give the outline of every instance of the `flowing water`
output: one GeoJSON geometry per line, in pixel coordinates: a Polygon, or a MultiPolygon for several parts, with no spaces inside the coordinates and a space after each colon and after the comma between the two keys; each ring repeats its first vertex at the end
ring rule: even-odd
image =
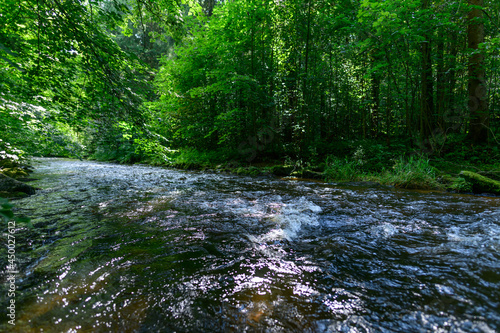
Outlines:
{"type": "MultiPolygon", "coordinates": [[[[172,170],[139,165],[131,166],[58,159],[40,159],[35,161],[37,181],[31,184],[40,188],[36,195],[15,201],[17,212],[32,217],[33,228],[17,228],[16,256],[20,269],[16,282],[16,326],[9,325],[6,316],[0,317],[0,330],[26,332],[495,332],[500,331],[500,198],[399,190],[382,186],[344,185],[172,170]]],[[[7,283],[2,283],[1,309],[6,309],[7,283]]],[[[7,250],[2,246],[0,261],[3,272],[7,264],[7,250]]]]}

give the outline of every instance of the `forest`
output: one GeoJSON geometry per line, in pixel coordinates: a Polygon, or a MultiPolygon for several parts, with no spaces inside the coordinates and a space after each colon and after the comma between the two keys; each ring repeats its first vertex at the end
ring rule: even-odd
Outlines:
{"type": "Polygon", "coordinates": [[[51,156],[172,166],[184,168],[209,168],[252,174],[266,173],[332,180],[375,180],[407,187],[470,189],[470,184],[457,174],[462,170],[474,171],[498,179],[500,155],[500,2],[491,0],[341,0],[337,1],[275,0],[190,1],[164,0],[99,0],[81,1],[41,0],[0,0],[0,164],[4,172],[31,156],[51,156]]]}

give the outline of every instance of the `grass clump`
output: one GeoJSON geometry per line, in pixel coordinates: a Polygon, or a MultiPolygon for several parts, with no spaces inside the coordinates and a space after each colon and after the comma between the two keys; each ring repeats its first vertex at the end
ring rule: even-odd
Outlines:
{"type": "Polygon", "coordinates": [[[395,159],[388,159],[385,163],[392,161],[393,165],[391,169],[383,167],[375,171],[372,165],[368,165],[363,159],[358,158],[355,154],[352,159],[347,158],[331,157],[327,159],[326,167],[324,172],[325,180],[330,181],[374,181],[400,188],[413,189],[444,189],[443,185],[438,182],[438,171],[429,164],[429,160],[421,156],[400,157],[395,159]]]}
{"type": "Polygon", "coordinates": [[[324,174],[327,181],[353,181],[362,180],[363,176],[361,172],[361,165],[356,161],[351,161],[346,158],[343,159],[335,156],[331,156],[327,158],[326,163],[324,174]]]}
{"type": "Polygon", "coordinates": [[[396,187],[410,189],[442,189],[442,185],[437,180],[437,170],[429,164],[429,160],[420,156],[416,157],[411,155],[409,158],[401,157],[398,159],[392,169],[381,174],[379,180],[381,183],[393,185],[396,187]]]}

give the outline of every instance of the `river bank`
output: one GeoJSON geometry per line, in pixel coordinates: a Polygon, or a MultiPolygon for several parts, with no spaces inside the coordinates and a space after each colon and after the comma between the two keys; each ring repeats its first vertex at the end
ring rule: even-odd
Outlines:
{"type": "Polygon", "coordinates": [[[358,156],[353,158],[348,156],[340,157],[330,156],[326,158],[310,161],[287,159],[283,161],[275,160],[260,160],[249,162],[241,161],[234,159],[228,162],[222,161],[218,158],[211,158],[206,154],[194,151],[171,153],[171,160],[163,165],[186,170],[200,170],[232,173],[237,175],[268,176],[284,177],[291,179],[311,179],[328,182],[371,182],[408,189],[449,191],[456,193],[467,193],[500,195],[500,164],[473,164],[466,160],[452,161],[441,158],[431,158],[425,155],[390,155],[385,161],[376,163],[358,156]]]}
{"type": "MultiPolygon", "coordinates": [[[[478,146],[468,145],[461,141],[447,143],[438,149],[428,150],[417,149],[401,144],[388,145],[374,141],[355,141],[331,146],[320,153],[315,151],[298,155],[283,152],[279,155],[267,153],[264,148],[251,150],[247,149],[233,151],[223,150],[200,151],[192,149],[169,150],[165,148],[146,154],[139,154],[128,150],[125,157],[118,152],[108,153],[83,154],[80,158],[129,164],[140,163],[187,170],[199,170],[217,172],[223,172],[240,175],[284,177],[290,179],[311,179],[328,182],[374,182],[384,185],[408,189],[447,191],[457,193],[491,194],[500,195],[500,151],[498,146],[478,146]]],[[[0,160],[0,173],[19,180],[28,180],[29,160],[25,158],[17,161],[0,160]]],[[[11,194],[0,193],[4,197],[11,194]]]]}

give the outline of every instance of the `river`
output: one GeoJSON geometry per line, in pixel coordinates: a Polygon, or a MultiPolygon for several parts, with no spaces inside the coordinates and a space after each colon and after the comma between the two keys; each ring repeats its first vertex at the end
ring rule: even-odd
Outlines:
{"type": "MultiPolygon", "coordinates": [[[[410,191],[364,184],[339,184],[175,170],[141,165],[130,166],[86,161],[58,159],[36,159],[33,185],[41,189],[33,196],[15,201],[16,212],[31,217],[33,228],[19,227],[16,231],[16,259],[20,268],[16,280],[16,326],[9,325],[7,316],[0,317],[0,330],[23,332],[497,332],[500,328],[500,198],[435,192],[410,191]]],[[[6,276],[2,274],[1,307],[7,307],[6,276]]],[[[7,247],[1,247],[0,263],[4,272],[7,264],[7,247]]]]}

